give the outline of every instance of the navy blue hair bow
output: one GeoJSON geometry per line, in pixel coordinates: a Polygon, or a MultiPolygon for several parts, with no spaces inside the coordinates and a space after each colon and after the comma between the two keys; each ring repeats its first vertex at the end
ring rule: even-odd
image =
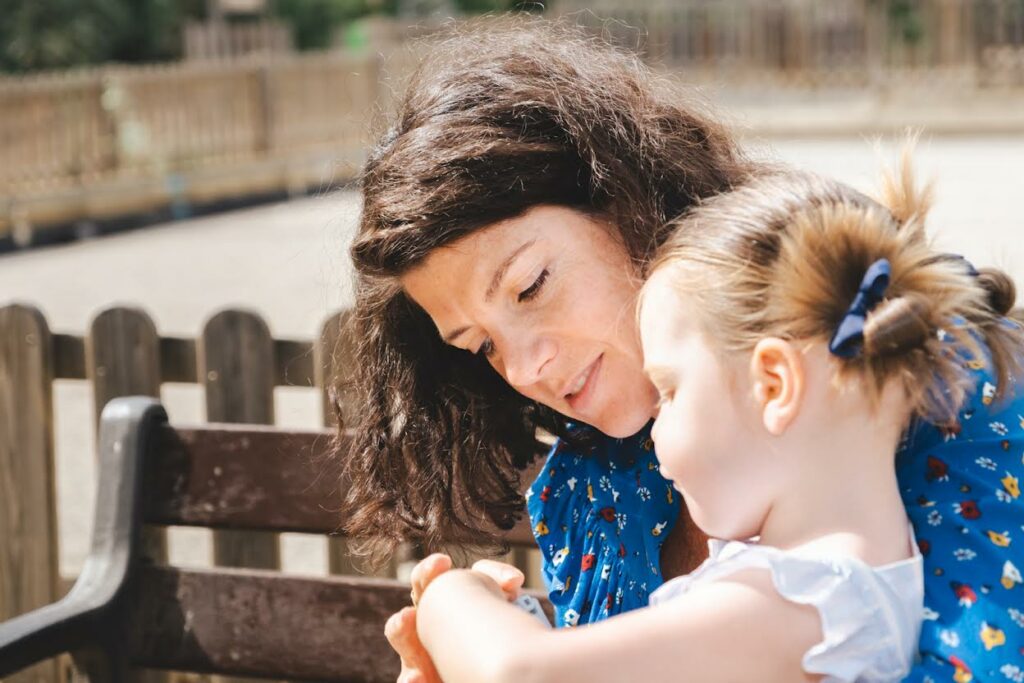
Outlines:
{"type": "Polygon", "coordinates": [[[863,346],[865,321],[869,312],[881,302],[890,281],[891,269],[890,263],[886,258],[877,260],[868,267],[853,301],[837,328],[829,344],[829,349],[832,354],[844,358],[853,358],[860,354],[863,346]]]}

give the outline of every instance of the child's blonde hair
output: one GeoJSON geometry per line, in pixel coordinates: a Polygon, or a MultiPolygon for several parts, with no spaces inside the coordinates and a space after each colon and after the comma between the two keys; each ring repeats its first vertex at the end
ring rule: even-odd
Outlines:
{"type": "Polygon", "coordinates": [[[891,379],[900,382],[916,414],[937,422],[952,422],[973,384],[969,370],[971,358],[984,360],[983,343],[990,352],[1000,391],[1020,368],[1018,356],[1024,348],[1021,327],[1006,320],[1016,299],[1013,283],[1003,272],[987,269],[977,272],[962,258],[933,251],[924,232],[924,220],[930,201],[930,191],[916,189],[908,154],[899,173],[885,175],[881,204],[844,184],[807,173],[775,169],[733,191],[710,198],[675,221],[675,230],[652,261],[649,274],[666,269],[680,293],[696,303],[704,330],[723,351],[751,350],[761,338],[776,337],[794,340],[830,340],[849,309],[869,267],[880,259],[888,259],[892,274],[883,299],[866,315],[860,352],[849,358],[838,358],[838,378],[858,376],[875,398],[891,379]]]}

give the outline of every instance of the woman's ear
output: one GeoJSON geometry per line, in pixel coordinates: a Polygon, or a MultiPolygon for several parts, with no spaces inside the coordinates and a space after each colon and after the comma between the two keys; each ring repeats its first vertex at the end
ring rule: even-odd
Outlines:
{"type": "Polygon", "coordinates": [[[806,373],[802,356],[790,342],[776,338],[762,339],[755,347],[750,360],[750,370],[754,396],[765,429],[774,436],[781,436],[799,413],[804,392],[806,373]]]}

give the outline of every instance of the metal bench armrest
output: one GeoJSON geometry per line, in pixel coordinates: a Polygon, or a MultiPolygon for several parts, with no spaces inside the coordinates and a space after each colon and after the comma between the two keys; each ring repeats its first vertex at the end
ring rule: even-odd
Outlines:
{"type": "Polygon", "coordinates": [[[57,603],[43,607],[0,624],[0,678],[40,661],[66,651],[93,650],[115,653],[125,627],[123,598],[133,577],[139,551],[141,524],[141,492],[143,458],[158,429],[167,423],[166,413],[157,400],[145,396],[114,399],[103,409],[100,431],[100,468],[95,520],[90,553],[80,576],[67,596],[57,603]]]}

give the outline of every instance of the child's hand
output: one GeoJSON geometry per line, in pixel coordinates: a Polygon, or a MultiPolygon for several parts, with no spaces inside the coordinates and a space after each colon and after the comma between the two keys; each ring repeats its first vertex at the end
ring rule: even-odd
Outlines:
{"type": "Polygon", "coordinates": [[[525,574],[515,566],[492,560],[478,560],[473,566],[471,570],[485,575],[495,581],[501,589],[508,601],[514,601],[518,598],[525,580],[525,574]]]}
{"type": "MultiPolygon", "coordinates": [[[[418,635],[416,624],[416,607],[425,590],[435,579],[452,569],[452,559],[448,556],[440,553],[431,555],[417,563],[411,573],[411,596],[414,606],[405,608],[391,617],[385,627],[385,634],[389,642],[401,658],[401,671],[397,683],[442,683],[439,675],[429,654],[424,647],[418,635]]],[[[474,564],[472,570],[486,577],[494,582],[507,600],[513,601],[518,597],[525,579],[524,574],[514,566],[491,560],[481,560],[474,564]]]]}

